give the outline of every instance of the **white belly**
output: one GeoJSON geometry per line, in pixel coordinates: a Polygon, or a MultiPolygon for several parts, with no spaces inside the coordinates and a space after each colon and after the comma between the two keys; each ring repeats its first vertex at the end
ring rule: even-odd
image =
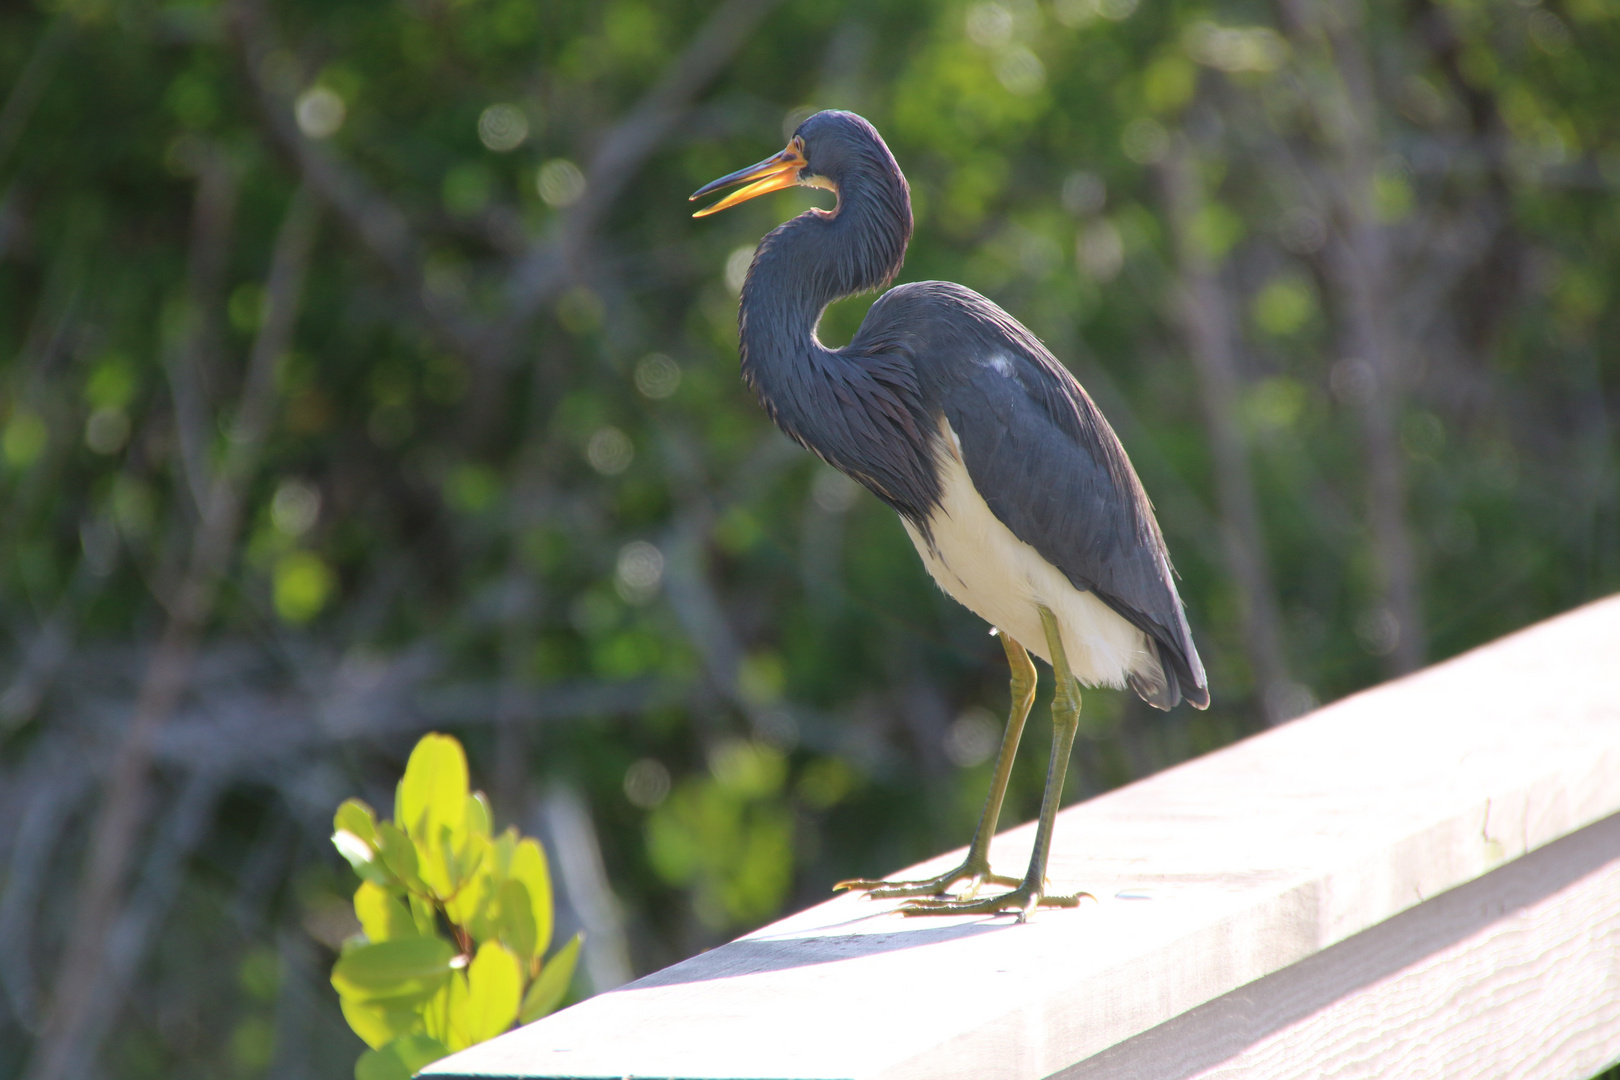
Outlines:
{"type": "Polygon", "coordinates": [[[959,447],[954,432],[942,421],[942,433],[951,446],[941,457],[942,503],[929,520],[933,541],[932,546],[908,520],[901,519],[933,579],[952,597],[1049,663],[1051,658],[1038,607],[1046,606],[1056,617],[1073,675],[1085,685],[1124,688],[1128,674],[1136,668],[1155,670],[1158,664],[1143,633],[1089,592],[1076,589],[1067,577],[1011,532],[994,514],[973,486],[959,455],[948,452],[959,447]]]}

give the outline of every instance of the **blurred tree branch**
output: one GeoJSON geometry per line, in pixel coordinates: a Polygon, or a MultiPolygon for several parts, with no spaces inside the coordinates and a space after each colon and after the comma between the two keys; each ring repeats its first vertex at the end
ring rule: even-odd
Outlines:
{"type": "MultiPolygon", "coordinates": [[[[218,588],[234,554],[246,493],[275,412],[274,366],[290,345],[315,237],[317,212],[309,196],[301,187],[294,195],[278,235],[267,284],[264,322],[253,344],[236,414],[232,419],[223,461],[211,478],[185,572],[172,600],[169,622],[154,652],[128,724],[118,745],[92,829],[83,879],[75,902],[76,916],[54,988],[52,1008],[29,1070],[34,1080],[55,1080],[75,1075],[74,1063],[95,1055],[92,1037],[97,989],[106,965],[109,940],[122,907],[127,875],[135,852],[149,796],[149,773],[155,739],[181,700],[204,626],[212,615],[218,588]]],[[[199,203],[206,203],[212,194],[205,179],[199,183],[199,203]]]]}
{"type": "Polygon", "coordinates": [[[92,1074],[100,1050],[114,1024],[154,938],[172,906],[185,878],[185,863],[212,827],[215,807],[227,778],[206,765],[188,773],[167,806],[143,855],[133,889],[107,936],[105,951],[79,1036],[67,1050],[63,1075],[84,1076],[92,1074]]]}
{"type": "Polygon", "coordinates": [[[1318,0],[1280,0],[1281,24],[1297,51],[1313,69],[1316,92],[1311,99],[1323,137],[1335,158],[1331,172],[1319,172],[1336,224],[1324,249],[1325,264],[1344,297],[1340,380],[1359,416],[1367,465],[1367,502],[1378,606],[1370,613],[1389,675],[1408,673],[1422,664],[1426,649],[1418,570],[1408,519],[1406,480],[1398,428],[1406,389],[1406,375],[1391,322],[1396,301],[1391,291],[1397,272],[1385,226],[1379,222],[1375,188],[1379,163],[1379,100],[1374,74],[1365,51],[1362,5],[1324,5],[1318,0]]]}
{"type": "Polygon", "coordinates": [[[174,336],[164,351],[174,413],[182,477],[191,495],[191,508],[199,517],[207,512],[210,495],[213,426],[207,386],[221,346],[219,310],[235,220],[238,191],[237,172],[222,149],[206,144],[191,144],[184,154],[197,179],[185,297],[179,326],[165,328],[174,336]]]}
{"type": "Polygon", "coordinates": [[[1470,302],[1458,305],[1457,316],[1462,325],[1462,342],[1476,361],[1496,331],[1505,322],[1522,287],[1526,249],[1524,239],[1513,218],[1507,147],[1512,143],[1496,92],[1469,79],[1463,72],[1463,46],[1452,13],[1432,0],[1410,0],[1411,17],[1418,41],[1426,46],[1450,89],[1464,105],[1468,118],[1470,147],[1486,164],[1486,189],[1481,200],[1491,211],[1474,215],[1487,237],[1484,252],[1470,252],[1471,257],[1458,260],[1455,277],[1473,282],[1475,287],[1467,290],[1470,302]]]}
{"type": "Polygon", "coordinates": [[[1211,444],[1226,567],[1239,593],[1240,622],[1254,681],[1254,700],[1269,724],[1276,724],[1293,717],[1286,714],[1286,700],[1291,681],[1281,639],[1280,622],[1240,409],[1243,389],[1234,351],[1237,329],[1211,257],[1194,236],[1197,221],[1205,207],[1197,156],[1188,136],[1178,137],[1159,168],[1180,279],[1172,295],[1200,383],[1200,397],[1211,444]]]}

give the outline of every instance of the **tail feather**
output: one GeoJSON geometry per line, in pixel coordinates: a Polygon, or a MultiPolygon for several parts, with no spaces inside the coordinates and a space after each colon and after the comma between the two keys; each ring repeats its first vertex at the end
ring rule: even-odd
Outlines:
{"type": "Polygon", "coordinates": [[[1147,703],[1161,710],[1169,710],[1183,700],[1195,708],[1202,710],[1208,708],[1209,698],[1207,687],[1199,685],[1185,661],[1172,649],[1167,649],[1153,637],[1147,636],[1151,655],[1147,664],[1132,671],[1127,678],[1128,685],[1147,703]]]}

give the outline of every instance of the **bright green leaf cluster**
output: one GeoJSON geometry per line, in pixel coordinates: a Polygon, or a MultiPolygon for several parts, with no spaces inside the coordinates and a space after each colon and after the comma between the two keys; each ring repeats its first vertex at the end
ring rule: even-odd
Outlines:
{"type": "Polygon", "coordinates": [[[346,800],[335,813],[332,843],[362,878],[353,903],[363,932],[348,941],[331,974],[346,1020],[369,1047],[356,1064],[356,1080],[405,1080],[427,1063],[550,1013],[562,1002],[572,978],[582,940],[578,933],[545,961],[553,930],[552,890],[546,856],[537,842],[510,829],[492,837],[490,807],[483,793],[470,791],[464,749],[454,737],[429,733],[416,744],[397,790],[394,819],[379,821],[371,808],[357,799],[346,800]]]}

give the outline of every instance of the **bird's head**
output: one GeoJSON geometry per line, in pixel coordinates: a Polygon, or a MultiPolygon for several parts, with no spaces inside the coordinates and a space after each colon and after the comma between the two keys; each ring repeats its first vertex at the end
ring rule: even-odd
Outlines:
{"type": "Polygon", "coordinates": [[[850,112],[829,110],[816,113],[801,123],[783,150],[760,162],[706,184],[689,197],[692,201],[718,190],[740,184],[747,184],[714,204],[696,212],[693,217],[702,217],[724,210],[755,197],[794,186],[820,187],[838,193],[843,182],[857,175],[882,176],[904,186],[904,178],[882,138],[867,120],[850,112]]]}

